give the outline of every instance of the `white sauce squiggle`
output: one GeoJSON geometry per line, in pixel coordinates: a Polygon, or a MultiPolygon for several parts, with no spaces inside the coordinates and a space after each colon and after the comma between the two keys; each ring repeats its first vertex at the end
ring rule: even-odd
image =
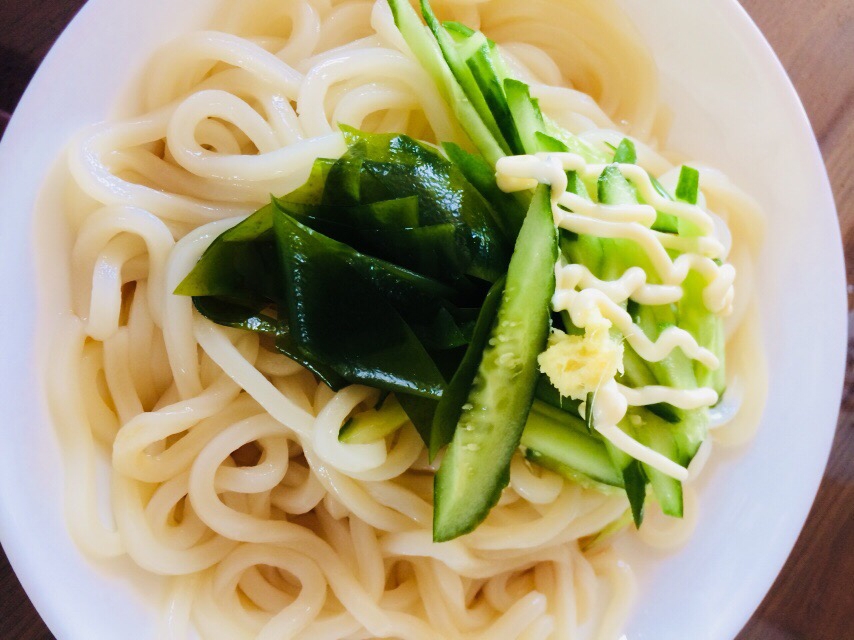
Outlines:
{"type": "MultiPolygon", "coordinates": [[[[552,209],[556,225],[577,234],[605,238],[633,240],[645,252],[655,273],[650,275],[641,267],[630,267],[615,281],[600,280],[583,264],[568,264],[561,258],[556,266],[556,290],[552,302],[555,311],[567,311],[574,325],[584,329],[594,309],[607,318],[641,357],[650,362],[660,362],[678,347],[690,358],[713,370],[721,366],[718,358],[709,350],[700,346],[690,333],[677,327],[669,327],[653,342],[622,307],[628,300],[647,305],[669,304],[682,299],[684,283],[690,272],[698,273],[705,282],[702,296],[705,307],[714,314],[727,315],[733,310],[735,268],[731,265],[715,263],[726,258],[729,241],[720,237],[719,224],[699,206],[667,199],[656,191],[648,173],[635,164],[616,164],[622,174],[635,185],[646,204],[608,205],[592,202],[567,190],[567,171],[576,171],[583,180],[596,180],[609,165],[587,163],[581,156],[571,153],[541,153],[534,155],[507,157],[498,161],[496,174],[499,187],[506,192],[530,189],[542,184],[550,184],[552,209]],[[659,211],[691,223],[701,233],[696,238],[653,231],[652,227],[659,211]],[[667,250],[678,250],[681,254],[673,259],[667,250]],[[652,276],[661,282],[649,282],[652,276]]],[[[615,446],[637,459],[679,480],[688,479],[688,470],[633,439],[616,425],[624,418],[629,406],[645,406],[665,402],[682,409],[697,409],[714,405],[719,395],[711,388],[681,389],[659,386],[628,388],[610,379],[598,387],[593,405],[593,421],[596,429],[615,446]]]]}

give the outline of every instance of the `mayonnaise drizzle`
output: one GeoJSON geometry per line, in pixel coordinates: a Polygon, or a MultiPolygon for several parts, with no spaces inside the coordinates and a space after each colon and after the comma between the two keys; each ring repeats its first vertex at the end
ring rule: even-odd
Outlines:
{"type": "MultiPolygon", "coordinates": [[[[618,329],[636,352],[647,361],[658,363],[678,347],[688,357],[714,370],[721,364],[711,351],[700,346],[690,333],[677,327],[668,327],[655,341],[650,340],[622,306],[629,300],[648,305],[670,304],[683,298],[683,284],[691,271],[697,273],[704,279],[703,304],[713,314],[726,315],[732,311],[735,271],[731,264],[718,265],[714,259],[725,260],[729,241],[717,237],[721,232],[714,218],[698,206],[665,198],[653,186],[649,175],[642,167],[632,164],[618,164],[619,171],[633,183],[647,204],[608,205],[592,202],[567,190],[567,171],[575,171],[585,180],[596,180],[608,165],[587,163],[581,156],[571,153],[542,153],[534,155],[506,157],[497,161],[497,185],[506,192],[533,189],[539,184],[550,184],[552,209],[556,225],[575,233],[597,237],[632,240],[644,251],[660,283],[649,283],[650,275],[641,267],[630,267],[615,281],[600,280],[582,264],[566,264],[561,257],[556,266],[556,290],[552,302],[555,311],[567,311],[576,326],[583,329],[594,307],[618,329]],[[689,222],[700,232],[697,237],[688,237],[651,230],[659,211],[689,222]],[[667,250],[681,252],[674,260],[667,250]]],[[[646,406],[662,402],[687,410],[711,406],[717,402],[719,395],[711,388],[683,389],[655,386],[628,388],[610,379],[598,387],[593,405],[593,422],[596,429],[615,446],[637,459],[679,480],[688,479],[688,470],[635,440],[616,425],[624,418],[629,406],[646,406]]]]}
{"type": "Polygon", "coordinates": [[[681,409],[690,410],[711,406],[717,402],[718,394],[713,389],[705,387],[687,390],[674,389],[670,387],[656,385],[634,388],[630,388],[618,384],[618,390],[626,399],[628,404],[632,406],[646,406],[661,403],[667,403],[681,409]]]}
{"type": "Polygon", "coordinates": [[[709,350],[699,346],[695,338],[688,332],[677,327],[670,327],[661,333],[656,341],[650,340],[638,325],[634,323],[629,313],[621,306],[608,297],[607,293],[593,286],[578,290],[574,288],[576,283],[566,277],[565,266],[559,265],[556,270],[557,286],[552,304],[555,311],[568,311],[573,322],[577,326],[583,328],[590,307],[597,307],[602,315],[610,320],[640,356],[649,362],[658,362],[667,357],[678,346],[687,356],[700,362],[711,369],[716,369],[719,365],[718,358],[709,350]]]}

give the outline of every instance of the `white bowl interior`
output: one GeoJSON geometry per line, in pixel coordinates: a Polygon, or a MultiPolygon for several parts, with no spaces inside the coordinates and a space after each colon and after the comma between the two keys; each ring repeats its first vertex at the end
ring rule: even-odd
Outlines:
{"type": "MultiPolygon", "coordinates": [[[[732,639],[768,590],[793,545],[818,487],[835,427],[844,369],[846,330],[843,259],[834,206],[823,164],[803,109],[775,55],[735,0],[657,0],[622,0],[654,53],[662,74],[664,99],[676,115],[670,145],[725,171],[760,201],[769,218],[757,289],[770,374],[768,404],[758,435],[749,448],[718,460],[701,489],[701,521],[692,540],[678,552],[666,555],[648,552],[638,561],[639,599],[626,633],[631,640],[732,639]]],[[[156,615],[165,581],[146,575],[127,561],[94,564],[82,557],[70,539],[63,520],[61,457],[47,414],[37,360],[39,353],[50,359],[44,332],[36,333],[36,317],[47,328],[61,306],[60,286],[66,270],[54,260],[44,275],[51,285],[36,293],[33,210],[48,215],[60,207],[63,188],[54,182],[40,192],[46,174],[62,175],[57,159],[67,141],[80,127],[105,118],[153,49],[180,33],[207,24],[217,0],[148,0],[91,0],[51,51],[19,106],[0,147],[0,321],[0,431],[0,536],[14,568],[45,621],[59,639],[156,638],[156,615]]],[[[56,225],[45,224],[43,252],[52,257],[67,246],[67,239],[56,225]]]]}

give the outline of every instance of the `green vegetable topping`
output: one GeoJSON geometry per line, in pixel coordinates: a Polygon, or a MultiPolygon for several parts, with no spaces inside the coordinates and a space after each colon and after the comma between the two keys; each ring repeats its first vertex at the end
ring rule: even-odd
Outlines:
{"type": "MultiPolygon", "coordinates": [[[[414,56],[428,72],[468,140],[442,141],[441,148],[397,133],[372,134],[341,126],[347,150],[340,158],[317,158],[303,186],[272,201],[215,239],[174,293],[193,297],[195,308],[212,322],[258,334],[264,343],[300,363],[335,391],[353,383],[382,390],[377,406],[350,417],[338,433],[341,443],[362,444],[383,440],[411,421],[428,447],[430,460],[446,449],[434,481],[434,541],[446,541],[468,533],[485,519],[508,483],[511,458],[521,448],[528,461],[590,489],[627,495],[629,511],[589,542],[614,534],[631,519],[640,527],[649,491],[669,516],[683,516],[682,483],[659,470],[667,461],[687,467],[706,435],[706,409],[686,410],[665,402],[630,408],[618,425],[596,425],[592,415],[597,396],[589,382],[580,393],[540,372],[538,357],[544,352],[553,323],[559,338],[580,343],[591,325],[565,310],[552,314],[556,262],[583,266],[598,280],[613,281],[635,266],[645,270],[648,285],[663,284],[637,236],[597,237],[578,227],[556,229],[549,185],[508,195],[499,188],[494,167],[507,154],[574,153],[603,171],[566,171],[568,200],[581,211],[597,203],[607,216],[659,203],[652,230],[668,235],[668,255],[677,258],[676,243],[696,243],[703,230],[676,207],[698,203],[700,173],[683,166],[673,196],[651,175],[652,194],[638,163],[638,149],[629,138],[605,150],[577,138],[544,115],[528,84],[512,77],[494,41],[458,22],[439,22],[427,0],[419,0],[425,26],[408,0],[388,0],[396,23],[414,56]],[[627,436],[635,440],[617,448],[596,427],[617,443],[627,436]],[[639,454],[638,444],[654,452],[658,457],[639,454]]],[[[683,283],[683,296],[663,304],[639,304],[633,297],[621,303],[639,330],[653,342],[673,326],[685,330],[724,364],[723,321],[706,308],[703,297],[706,281],[692,270],[683,283]]],[[[645,361],[629,343],[632,338],[606,322],[601,335],[607,344],[623,343],[621,361],[601,376],[635,390],[659,385],[683,391],[707,387],[723,392],[724,366],[711,370],[676,348],[658,362],[645,361]]],[[[557,357],[559,375],[578,376],[577,370],[562,371],[565,361],[589,362],[590,351],[581,358],[557,357]]]]}

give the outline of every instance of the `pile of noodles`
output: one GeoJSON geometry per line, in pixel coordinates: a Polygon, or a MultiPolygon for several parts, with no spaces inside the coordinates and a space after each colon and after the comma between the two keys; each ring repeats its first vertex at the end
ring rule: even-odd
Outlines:
{"type": "MultiPolygon", "coordinates": [[[[215,326],[194,312],[191,300],[171,293],[215,237],[277,194],[285,194],[303,183],[316,157],[337,157],[345,150],[338,123],[375,131],[403,132],[426,141],[466,141],[428,76],[409,53],[383,0],[235,0],[226,3],[210,30],[188,33],[158,50],[147,67],[134,117],[89,128],[72,143],[68,161],[76,186],[65,211],[74,239],[70,268],[73,303],[55,340],[48,380],[49,397],[65,455],[67,517],[75,540],[92,557],[128,556],[143,569],[172,578],[161,638],[187,638],[194,626],[204,639],[472,639],[618,638],[636,591],[631,570],[605,542],[588,549],[583,541],[625,513],[625,495],[601,495],[514,458],[510,485],[485,523],[469,536],[438,545],[431,542],[433,469],[411,424],[386,441],[362,445],[340,444],[336,433],[348,415],[375,402],[377,391],[356,385],[334,393],[294,361],[263,347],[256,335],[215,326]],[[110,519],[99,513],[96,459],[110,458],[110,519]]],[[[601,148],[630,135],[637,139],[640,165],[673,184],[673,163],[659,150],[668,120],[659,110],[656,68],[626,18],[612,2],[599,0],[462,0],[435,4],[440,17],[462,21],[497,40],[514,73],[530,84],[544,112],[568,130],[601,148]]],[[[732,350],[750,341],[747,323],[752,253],[758,240],[757,209],[721,173],[703,168],[701,183],[708,208],[727,221],[735,237],[730,259],[738,269],[736,310],[728,327],[732,350]]],[[[687,485],[685,520],[649,518],[639,535],[657,547],[678,545],[696,521],[696,498],[687,485]]],[[[737,441],[748,432],[734,423],[716,430],[715,441],[737,441]]],[[[742,375],[750,361],[734,353],[728,365],[732,376],[742,375]]]]}

